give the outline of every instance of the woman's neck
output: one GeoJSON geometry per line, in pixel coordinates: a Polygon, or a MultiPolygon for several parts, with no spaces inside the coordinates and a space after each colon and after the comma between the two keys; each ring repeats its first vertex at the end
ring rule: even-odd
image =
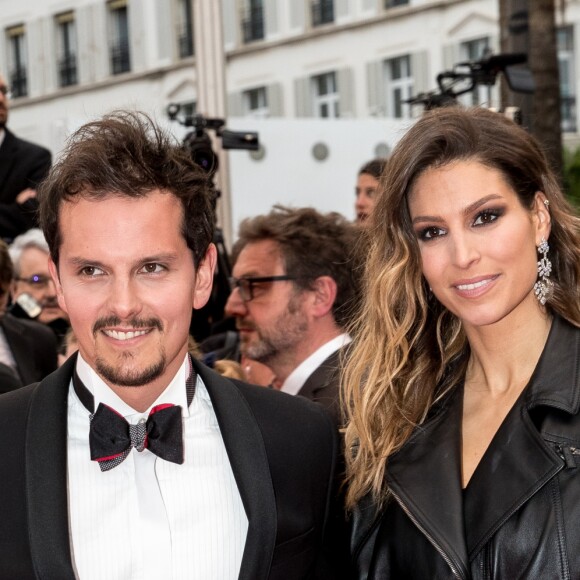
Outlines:
{"type": "Polygon", "coordinates": [[[502,396],[514,389],[520,390],[524,388],[535,368],[545,345],[551,325],[551,318],[544,309],[539,308],[535,311],[519,317],[516,312],[495,324],[482,327],[465,329],[470,347],[471,353],[466,376],[466,387],[489,392],[491,396],[502,396]]]}

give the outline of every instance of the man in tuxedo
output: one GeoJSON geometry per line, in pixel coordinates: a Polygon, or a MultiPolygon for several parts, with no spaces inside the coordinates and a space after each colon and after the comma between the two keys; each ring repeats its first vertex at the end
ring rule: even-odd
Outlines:
{"type": "Polygon", "coordinates": [[[226,313],[236,318],[242,355],[269,366],[275,376],[274,386],[289,394],[302,396],[326,406],[339,422],[339,360],[350,340],[345,329],[359,290],[359,278],[355,253],[358,243],[359,230],[337,213],[322,214],[312,208],[293,209],[275,206],[271,213],[242,221],[233,253],[234,261],[232,291],[226,306],[226,313]]]}
{"type": "Polygon", "coordinates": [[[71,580],[105,578],[243,580],[334,578],[347,573],[340,563],[343,545],[330,543],[337,529],[333,508],[337,434],[325,410],[307,401],[220,377],[188,355],[188,334],[191,310],[203,306],[210,295],[216,255],[212,240],[214,218],[206,174],[182,150],[143,114],[119,112],[83,126],[73,137],[62,161],[53,169],[39,192],[41,225],[50,248],[50,272],[56,286],[60,306],[68,313],[80,351],[42,382],[0,396],[0,459],[3,469],[0,498],[0,578],[71,580]]]}
{"type": "Polygon", "coordinates": [[[51,164],[51,153],[43,147],[19,138],[7,129],[10,91],[3,76],[0,73],[0,238],[11,240],[35,225],[35,216],[38,206],[36,198],[36,190],[38,183],[46,176],[51,164]]]}

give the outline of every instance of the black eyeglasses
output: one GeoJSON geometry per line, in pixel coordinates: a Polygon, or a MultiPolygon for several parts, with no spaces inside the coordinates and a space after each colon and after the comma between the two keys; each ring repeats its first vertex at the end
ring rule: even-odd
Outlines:
{"type": "Polygon", "coordinates": [[[51,280],[50,276],[46,276],[41,274],[35,274],[31,276],[26,278],[22,277],[16,277],[15,280],[23,282],[28,284],[31,286],[39,288],[44,288],[48,285],[51,280]]]}
{"type": "Polygon", "coordinates": [[[0,85],[0,93],[6,97],[10,99],[12,96],[12,92],[11,94],[10,88],[5,85],[0,85]]]}
{"type": "Polygon", "coordinates": [[[298,278],[288,275],[278,275],[276,276],[254,277],[235,278],[233,277],[229,278],[230,287],[232,291],[236,288],[239,288],[241,298],[244,302],[248,302],[254,299],[254,287],[261,283],[265,283],[281,281],[292,281],[298,278]]]}

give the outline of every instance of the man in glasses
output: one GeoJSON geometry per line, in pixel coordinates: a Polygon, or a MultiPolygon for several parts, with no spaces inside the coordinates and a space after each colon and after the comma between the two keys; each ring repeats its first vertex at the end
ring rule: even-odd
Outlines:
{"type": "Polygon", "coordinates": [[[9,251],[14,267],[13,281],[11,286],[12,306],[11,313],[19,318],[32,319],[49,326],[55,334],[60,345],[69,326],[68,317],[58,304],[56,288],[50,276],[48,265],[49,253],[49,248],[41,229],[33,228],[17,237],[10,246],[9,251]]]}
{"type": "Polygon", "coordinates": [[[37,184],[46,176],[51,164],[51,155],[48,149],[16,137],[6,126],[8,121],[10,90],[4,77],[0,73],[0,238],[10,241],[20,234],[34,226],[37,208],[36,191],[37,184]]]}
{"type": "MultiPolygon", "coordinates": [[[[7,245],[0,239],[0,362],[8,367],[18,379],[20,386],[41,380],[57,368],[57,342],[54,333],[43,324],[30,320],[23,320],[12,315],[7,309],[10,290],[14,277],[13,265],[7,245]]],[[[12,389],[7,381],[8,377],[4,374],[0,378],[0,392],[5,392],[12,389]]]]}
{"type": "Polygon", "coordinates": [[[344,329],[348,321],[350,309],[356,301],[359,283],[354,252],[357,245],[358,230],[338,213],[322,214],[311,208],[292,209],[277,206],[268,214],[245,220],[241,225],[233,253],[234,261],[232,291],[226,306],[226,313],[235,317],[242,355],[269,366],[277,377],[273,385],[289,394],[300,395],[325,405],[338,417],[339,360],[341,352],[350,340],[344,329]]]}

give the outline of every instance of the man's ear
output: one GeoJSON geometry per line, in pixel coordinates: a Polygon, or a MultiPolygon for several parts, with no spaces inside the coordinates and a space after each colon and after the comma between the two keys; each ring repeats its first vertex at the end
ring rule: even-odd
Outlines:
{"type": "Polygon", "coordinates": [[[548,200],[543,192],[538,191],[535,195],[534,204],[532,211],[533,213],[536,230],[536,247],[541,243],[542,239],[548,240],[551,229],[551,218],[548,200]]]}
{"type": "Polygon", "coordinates": [[[195,287],[193,294],[193,309],[201,309],[207,302],[211,294],[212,289],[214,272],[217,258],[217,253],[215,245],[212,242],[209,246],[205,256],[199,265],[196,271],[195,287]]]}
{"type": "Polygon", "coordinates": [[[313,292],[314,298],[311,305],[312,307],[312,314],[316,317],[322,317],[326,315],[331,311],[337,295],[337,283],[331,276],[319,276],[313,283],[313,289],[310,291],[313,292]]]}
{"type": "Polygon", "coordinates": [[[48,263],[49,272],[55,286],[58,302],[61,309],[68,314],[67,308],[62,287],[58,273],[58,269],[56,265],[53,261],[49,256],[48,263]]]}

